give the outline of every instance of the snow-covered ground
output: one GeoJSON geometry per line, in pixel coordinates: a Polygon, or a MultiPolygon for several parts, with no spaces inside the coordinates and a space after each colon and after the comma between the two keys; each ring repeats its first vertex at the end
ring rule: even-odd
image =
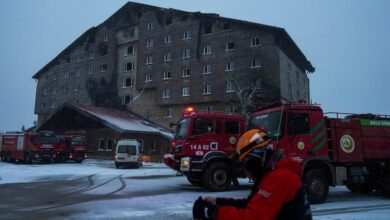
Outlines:
{"type": "MultiPolygon", "coordinates": [[[[248,194],[250,185],[246,179],[240,179],[241,189],[232,191],[215,193],[190,185],[184,176],[176,176],[176,172],[162,164],[156,163],[147,163],[139,169],[115,169],[113,161],[88,159],[81,164],[72,163],[60,164],[38,164],[26,165],[0,162],[0,219],[151,219],[191,219],[191,214],[193,201],[199,196],[213,195],[218,196],[243,197],[248,194]]],[[[315,219],[335,220],[340,219],[369,219],[384,220],[390,219],[390,200],[377,195],[362,195],[350,193],[345,187],[332,188],[327,203],[312,206],[315,219]]]]}

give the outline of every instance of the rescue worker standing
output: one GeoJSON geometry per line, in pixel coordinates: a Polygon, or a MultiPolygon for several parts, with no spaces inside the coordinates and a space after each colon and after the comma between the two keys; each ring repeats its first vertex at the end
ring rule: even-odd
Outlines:
{"type": "Polygon", "coordinates": [[[233,219],[243,219],[247,220],[252,219],[262,220],[281,219],[285,220],[288,219],[298,220],[303,219],[312,219],[309,205],[306,203],[303,184],[300,178],[302,170],[300,163],[295,161],[290,158],[284,158],[283,154],[273,150],[268,146],[271,140],[264,131],[257,129],[252,129],[243,134],[239,140],[236,147],[239,158],[244,163],[248,178],[254,181],[250,195],[244,199],[219,198],[211,197],[199,198],[195,201],[193,209],[193,215],[194,219],[222,219],[226,220],[233,219]]]}

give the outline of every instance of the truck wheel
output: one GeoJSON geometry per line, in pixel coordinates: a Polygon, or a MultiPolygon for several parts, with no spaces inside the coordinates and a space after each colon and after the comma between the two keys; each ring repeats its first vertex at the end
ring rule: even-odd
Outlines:
{"type": "Polygon", "coordinates": [[[10,152],[9,151],[6,155],[6,162],[12,162],[12,156],[10,152]]]}
{"type": "Polygon", "coordinates": [[[313,170],[308,171],[304,178],[305,188],[308,201],[312,203],[312,204],[316,204],[323,203],[326,199],[328,195],[329,189],[328,181],[327,181],[325,173],[321,170],[317,169],[313,169],[313,170]]]}
{"type": "Polygon", "coordinates": [[[6,153],[2,153],[1,157],[1,161],[6,162],[6,153]]]}
{"type": "Polygon", "coordinates": [[[194,186],[202,186],[202,179],[201,177],[199,178],[191,176],[191,177],[188,175],[186,175],[187,179],[189,182],[190,183],[194,186]]]}
{"type": "Polygon", "coordinates": [[[29,154],[25,153],[24,158],[24,163],[29,164],[33,163],[32,162],[31,157],[30,158],[29,154]]]}
{"type": "Polygon", "coordinates": [[[120,168],[119,163],[118,165],[115,161],[115,165],[116,169],[119,169],[120,168]]]}
{"type": "Polygon", "coordinates": [[[205,171],[203,178],[203,184],[206,189],[213,191],[222,191],[228,189],[231,183],[231,175],[229,169],[229,168],[225,163],[221,162],[215,162],[208,166],[208,167],[205,171]]]}
{"type": "Polygon", "coordinates": [[[384,169],[384,173],[383,186],[381,188],[382,193],[385,197],[389,197],[390,199],[390,167],[389,165],[385,168],[384,169]]]}

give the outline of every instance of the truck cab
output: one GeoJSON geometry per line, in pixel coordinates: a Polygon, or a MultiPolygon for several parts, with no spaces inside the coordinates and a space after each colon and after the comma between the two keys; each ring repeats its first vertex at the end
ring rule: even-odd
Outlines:
{"type": "Polygon", "coordinates": [[[238,139],[245,129],[245,120],[242,116],[229,114],[201,112],[197,112],[192,108],[186,108],[183,112],[183,118],[177,123],[177,127],[172,145],[172,154],[164,155],[164,163],[185,175],[190,183],[194,185],[201,185],[211,190],[217,191],[225,189],[231,184],[232,178],[238,175],[233,168],[231,158],[236,152],[235,146],[238,139]]]}
{"type": "Polygon", "coordinates": [[[327,120],[324,116],[322,109],[318,106],[301,103],[288,102],[290,103],[277,103],[271,106],[266,107],[255,112],[249,117],[248,129],[255,128],[261,128],[267,131],[269,136],[273,138],[271,144],[273,148],[283,152],[297,161],[301,162],[303,167],[303,174],[302,178],[306,187],[306,192],[308,196],[308,200],[315,203],[322,203],[327,197],[329,189],[329,185],[334,185],[334,170],[331,164],[329,154],[328,144],[329,136],[328,138],[327,120]]]}
{"type": "Polygon", "coordinates": [[[257,128],[263,128],[273,139],[272,144],[274,149],[278,148],[286,154],[294,158],[299,161],[304,161],[314,156],[327,158],[328,154],[327,145],[327,137],[325,120],[322,110],[319,106],[296,103],[290,103],[271,106],[254,112],[249,118],[248,129],[257,128]]]}
{"type": "Polygon", "coordinates": [[[86,152],[87,148],[87,144],[86,139],[84,135],[76,134],[63,134],[59,135],[56,135],[56,142],[55,149],[57,157],[56,156],[56,161],[61,162],[67,162],[68,160],[72,160],[76,162],[80,163],[85,159],[87,158],[87,154],[86,152]]]}

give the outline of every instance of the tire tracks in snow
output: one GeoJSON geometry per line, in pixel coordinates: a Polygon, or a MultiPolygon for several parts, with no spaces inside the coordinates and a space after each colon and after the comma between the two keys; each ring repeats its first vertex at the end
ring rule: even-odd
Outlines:
{"type": "Polygon", "coordinates": [[[96,200],[107,199],[107,197],[119,192],[126,188],[127,185],[123,178],[123,174],[116,176],[94,186],[94,182],[91,178],[97,174],[95,174],[88,176],[89,185],[80,190],[72,191],[69,195],[69,193],[62,196],[56,196],[56,199],[45,203],[53,204],[51,206],[42,208],[35,209],[32,211],[45,211],[73,205],[77,204],[96,200]],[[117,179],[118,179],[121,184],[119,188],[118,188],[113,191],[104,194],[96,195],[81,195],[81,193],[90,191],[104,186],[112,182],[117,179]],[[75,195],[81,196],[83,198],[75,198],[75,195]]]}
{"type": "Polygon", "coordinates": [[[312,210],[313,216],[317,216],[332,215],[337,214],[356,213],[368,211],[373,211],[377,210],[388,209],[390,208],[390,204],[384,204],[382,205],[373,205],[369,206],[349,207],[332,209],[316,210],[312,210]]]}

